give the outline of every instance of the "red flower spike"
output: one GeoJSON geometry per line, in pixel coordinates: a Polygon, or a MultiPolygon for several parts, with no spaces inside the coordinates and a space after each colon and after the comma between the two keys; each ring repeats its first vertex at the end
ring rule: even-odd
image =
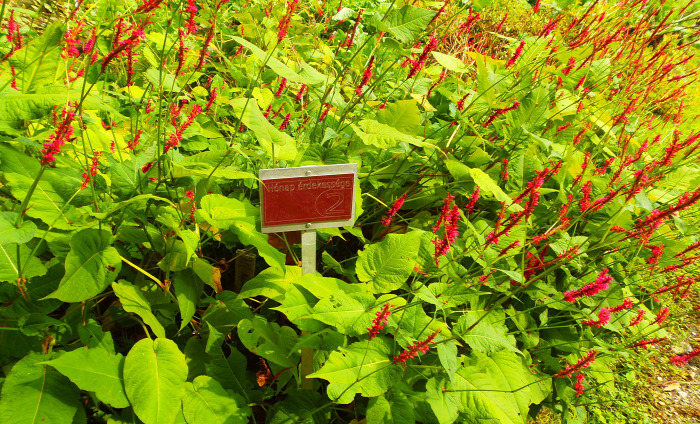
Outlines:
{"type": "Polygon", "coordinates": [[[596,280],[578,289],[565,292],[564,295],[564,300],[572,303],[581,297],[590,297],[609,287],[609,285],[613,280],[612,276],[608,275],[609,270],[606,268],[601,271],[596,280]]]}
{"type": "Polygon", "coordinates": [[[665,307],[660,310],[652,324],[657,324],[661,325],[668,317],[669,313],[669,308],[665,307]]]}
{"type": "Polygon", "coordinates": [[[285,90],[287,82],[287,79],[283,77],[278,88],[278,89],[275,94],[275,97],[279,98],[285,90]]]}
{"type": "Polygon", "coordinates": [[[587,325],[597,328],[599,328],[605,325],[609,322],[611,315],[611,310],[608,308],[603,308],[599,311],[598,320],[585,320],[581,323],[587,325]]]}
{"type": "Polygon", "coordinates": [[[382,226],[389,226],[394,216],[403,205],[406,198],[407,194],[403,194],[399,199],[397,199],[394,203],[385,216],[382,220],[382,226]]]}
{"type": "Polygon", "coordinates": [[[590,366],[593,361],[594,361],[597,354],[597,350],[590,350],[585,357],[581,358],[575,365],[568,365],[561,371],[552,377],[571,377],[574,373],[583,369],[590,366]]]}
{"type": "Polygon", "coordinates": [[[630,326],[634,326],[638,325],[641,321],[643,317],[646,313],[646,310],[640,309],[639,309],[635,318],[630,322],[630,326]]]}
{"type": "Polygon", "coordinates": [[[378,312],[376,312],[375,317],[372,322],[372,326],[368,328],[369,334],[369,340],[371,340],[378,335],[380,331],[384,328],[388,321],[388,317],[390,314],[390,308],[394,306],[387,303],[382,306],[378,312]]]}
{"type": "Polygon", "coordinates": [[[516,49],[513,55],[508,61],[506,64],[506,68],[513,66],[522,54],[526,42],[522,40],[516,49]]]}
{"type": "Polygon", "coordinates": [[[667,339],[664,336],[663,338],[651,339],[643,339],[636,343],[629,347],[635,348],[633,347],[645,347],[657,344],[667,339]]]}
{"type": "Polygon", "coordinates": [[[687,354],[681,355],[677,355],[670,358],[670,362],[674,364],[679,366],[683,364],[685,364],[691,359],[695,357],[700,356],[700,348],[698,348],[687,354]]]}
{"type": "Polygon", "coordinates": [[[404,364],[408,359],[412,359],[416,357],[419,352],[425,354],[429,349],[429,345],[432,343],[436,336],[441,330],[437,330],[428,336],[425,340],[417,342],[406,349],[399,355],[395,356],[392,361],[392,364],[404,364]]]}
{"type": "Polygon", "coordinates": [[[413,62],[412,66],[407,76],[407,79],[413,78],[424,65],[430,52],[436,49],[438,44],[438,39],[433,35],[431,35],[423,50],[417,60],[413,62]]]}
{"type": "Polygon", "coordinates": [[[72,140],[73,129],[72,124],[76,115],[75,111],[71,110],[73,104],[69,102],[68,104],[68,108],[64,108],[61,113],[61,119],[59,123],[57,119],[54,120],[57,126],[56,130],[50,135],[48,139],[43,145],[41,152],[43,156],[41,160],[41,165],[52,165],[56,160],[55,156],[60,152],[63,145],[72,140]]]}
{"type": "Polygon", "coordinates": [[[577,381],[574,387],[576,394],[575,396],[578,397],[583,394],[584,390],[583,382],[585,378],[585,374],[580,373],[576,375],[576,379],[577,381]]]}
{"type": "Polygon", "coordinates": [[[357,96],[361,96],[363,92],[364,87],[369,83],[373,74],[372,69],[374,65],[375,57],[376,56],[372,56],[369,61],[366,67],[361,80],[360,84],[356,88],[355,92],[357,96]]]}

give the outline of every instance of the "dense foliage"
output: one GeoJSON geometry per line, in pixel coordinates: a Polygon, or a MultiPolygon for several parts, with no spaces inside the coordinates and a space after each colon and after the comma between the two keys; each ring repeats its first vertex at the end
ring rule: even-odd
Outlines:
{"type": "MultiPolygon", "coordinates": [[[[532,2],[364,2],[182,0],[86,1],[70,4],[2,5],[0,60],[0,423],[96,423],[328,423],[367,419],[366,423],[525,423],[545,406],[572,423],[586,420],[587,405],[615,395],[615,362],[663,340],[666,326],[675,323],[666,305],[673,301],[697,302],[691,269],[700,252],[695,205],[700,199],[700,137],[695,114],[695,4],[653,0],[532,2]],[[260,234],[258,169],[357,162],[356,226],[318,231],[318,274],[301,275],[298,234],[260,234]],[[313,354],[313,372],[304,379],[299,360],[313,354]]],[[[700,354],[697,350],[670,360],[680,363],[700,354]]]]}

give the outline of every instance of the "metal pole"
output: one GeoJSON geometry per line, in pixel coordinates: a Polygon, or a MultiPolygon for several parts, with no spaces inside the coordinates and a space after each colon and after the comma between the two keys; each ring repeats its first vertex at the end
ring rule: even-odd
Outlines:
{"type": "MultiPolygon", "coordinates": [[[[316,270],[316,231],[312,229],[310,230],[301,230],[302,256],[302,274],[315,274],[316,270]]],[[[302,379],[301,386],[303,390],[313,390],[313,380],[307,378],[306,376],[313,373],[313,348],[303,347],[301,350],[301,375],[302,379]]],[[[302,336],[309,334],[302,330],[302,336]]]]}

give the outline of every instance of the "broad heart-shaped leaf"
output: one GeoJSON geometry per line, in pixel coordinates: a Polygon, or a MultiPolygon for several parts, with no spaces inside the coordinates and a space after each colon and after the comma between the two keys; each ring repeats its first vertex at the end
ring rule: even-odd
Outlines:
{"type": "Polygon", "coordinates": [[[418,134],[421,128],[421,116],[417,100],[413,99],[407,100],[400,100],[387,104],[386,108],[378,110],[376,118],[379,123],[389,126],[409,135],[414,134],[418,134]]]}
{"type": "Polygon", "coordinates": [[[123,376],[126,394],[137,416],[146,424],[173,423],[180,410],[181,400],[185,393],[185,384],[188,372],[185,357],[173,341],[162,338],[152,339],[142,339],[132,347],[125,360],[123,376]]]}
{"type": "Polygon", "coordinates": [[[459,73],[468,72],[471,68],[468,66],[461,60],[453,56],[438,52],[434,51],[431,53],[438,63],[448,70],[459,73]]]}
{"type": "Polygon", "coordinates": [[[403,372],[402,368],[398,365],[392,365],[390,355],[392,343],[388,338],[377,337],[369,341],[359,341],[332,353],[321,369],[307,377],[325,379],[330,383],[327,390],[329,398],[341,404],[349,403],[354,399],[356,392],[366,397],[375,397],[383,394],[399,380],[403,372]]]}
{"type": "Polygon", "coordinates": [[[301,277],[301,268],[297,266],[287,266],[283,269],[275,268],[267,268],[250,280],[244,284],[238,296],[239,299],[245,299],[256,296],[264,296],[280,303],[293,282],[301,277]]]}
{"type": "Polygon", "coordinates": [[[67,377],[81,389],[95,393],[100,400],[116,408],[124,408],[130,405],[124,390],[122,377],[121,377],[125,358],[120,354],[112,354],[101,348],[92,348],[84,347],[65,353],[56,359],[41,363],[51,366],[67,377]]]}
{"type": "Polygon", "coordinates": [[[370,399],[367,410],[367,424],[414,424],[415,422],[413,407],[408,400],[405,394],[395,388],[393,388],[384,394],[370,399]]]}
{"type": "Polygon", "coordinates": [[[426,142],[421,138],[404,133],[395,128],[371,119],[364,119],[357,124],[351,126],[360,139],[367,145],[375,146],[382,149],[391,148],[402,142],[419,147],[435,147],[434,145],[426,142]]]}
{"type": "Polygon", "coordinates": [[[271,124],[263,115],[255,99],[238,98],[230,101],[229,103],[233,108],[236,117],[242,116],[242,123],[248,128],[253,131],[261,146],[271,157],[274,152],[275,158],[283,160],[291,160],[295,159],[297,152],[296,143],[292,137],[271,124]],[[275,148],[273,153],[273,144],[275,148]]]}
{"type": "Polygon", "coordinates": [[[266,319],[261,316],[256,316],[252,319],[244,319],[239,322],[237,330],[239,338],[245,347],[255,354],[283,367],[295,367],[298,363],[299,357],[297,352],[290,351],[296,344],[298,337],[296,333],[291,327],[284,326],[280,327],[277,323],[269,323],[266,319]]]}
{"type": "Polygon", "coordinates": [[[57,77],[59,65],[62,63],[61,56],[61,50],[59,46],[63,39],[63,35],[65,28],[63,24],[55,23],[48,26],[44,31],[41,36],[32,40],[19,50],[15,52],[9,60],[11,65],[15,68],[18,74],[18,84],[24,93],[32,92],[35,87],[43,87],[52,83],[57,77]]]}
{"type": "Polygon", "coordinates": [[[237,235],[240,241],[245,245],[251,245],[256,247],[259,253],[268,264],[272,267],[283,269],[285,265],[286,258],[284,254],[269,244],[267,236],[257,231],[254,217],[237,219],[235,223],[229,227],[230,231],[237,235]]]}
{"type": "Polygon", "coordinates": [[[165,329],[152,312],[150,304],[139,288],[128,282],[123,281],[112,283],[112,287],[115,293],[120,300],[122,307],[125,311],[137,314],[151,329],[157,337],[165,338],[165,329]]]}
{"type": "Polygon", "coordinates": [[[183,413],[188,424],[207,423],[236,424],[247,424],[252,411],[242,396],[226,390],[213,378],[206,376],[197,376],[192,383],[187,383],[185,396],[183,400],[183,413]]]}
{"type": "Polygon", "coordinates": [[[454,326],[453,331],[475,351],[487,353],[496,352],[506,349],[514,352],[521,353],[515,346],[515,338],[511,335],[506,335],[508,330],[504,323],[491,323],[484,319],[479,322],[474,328],[468,330],[478,319],[477,315],[470,313],[464,313],[458,320],[454,326]]]}
{"type": "Polygon", "coordinates": [[[207,374],[217,380],[225,389],[229,389],[244,396],[247,401],[252,394],[254,389],[258,386],[255,380],[255,374],[247,370],[247,358],[232,346],[230,355],[226,358],[220,348],[218,351],[219,356],[213,359],[205,365],[207,374]]]}
{"type": "Polygon", "coordinates": [[[111,333],[103,331],[99,323],[97,323],[94,319],[90,319],[83,325],[78,325],[77,328],[81,341],[88,349],[93,348],[99,348],[106,351],[111,354],[115,354],[114,344],[111,333]]]}
{"type": "Polygon", "coordinates": [[[335,327],[341,334],[354,335],[364,334],[372,324],[375,314],[370,311],[377,301],[372,294],[366,292],[348,293],[339,291],[329,297],[322,299],[313,307],[313,312],[309,317],[335,327]]]}
{"type": "MultiPolygon", "coordinates": [[[[79,190],[79,184],[74,186],[72,181],[67,182],[58,176],[50,179],[45,176],[37,185],[30,202],[31,207],[26,212],[27,216],[40,219],[45,223],[61,230],[75,230],[85,219],[86,215],[83,210],[70,205],[65,206],[66,201],[74,192],[79,190]],[[68,197],[64,197],[59,192],[73,190],[68,197]]],[[[14,198],[25,199],[35,178],[13,173],[7,173],[3,176],[10,188],[14,198]]]]}
{"type": "Polygon", "coordinates": [[[390,14],[386,20],[387,28],[389,32],[402,42],[410,42],[426,28],[436,13],[435,11],[420,8],[409,5],[404,5],[401,9],[390,14]]]}
{"type": "Polygon", "coordinates": [[[359,253],[356,272],[360,281],[369,282],[373,291],[377,293],[386,293],[401,287],[414,269],[416,259],[421,242],[421,235],[418,231],[405,234],[390,234],[380,242],[369,246],[359,253]]]}
{"type": "MultiPolygon", "coordinates": [[[[17,256],[18,251],[17,244],[0,244],[0,281],[6,281],[16,283],[19,275],[17,256]]],[[[47,270],[41,261],[37,257],[31,256],[31,249],[23,244],[19,246],[19,252],[21,265],[24,270],[24,277],[28,278],[45,275],[47,270]]]]}
{"type": "Polygon", "coordinates": [[[0,212],[0,245],[13,244],[22,244],[26,243],[32,239],[37,229],[36,225],[30,221],[23,221],[19,228],[16,225],[18,214],[13,212],[0,212]]]}
{"type": "MultiPolygon", "coordinates": [[[[509,206],[512,202],[512,199],[503,191],[489,175],[477,168],[471,168],[456,160],[452,159],[448,159],[445,163],[451,175],[458,181],[464,181],[473,180],[476,185],[479,186],[481,192],[485,194],[493,196],[497,200],[506,202],[509,206]]],[[[512,207],[518,206],[517,204],[512,207]]]]}
{"type": "Polygon", "coordinates": [[[221,195],[212,194],[202,197],[199,208],[196,213],[199,218],[204,220],[211,225],[219,229],[226,229],[235,223],[237,219],[254,215],[259,213],[257,209],[248,203],[245,203],[238,200],[221,196],[221,195]]]}
{"type": "Polygon", "coordinates": [[[104,290],[109,284],[113,282],[121,268],[121,257],[115,248],[111,246],[112,240],[111,234],[107,230],[85,229],[75,234],[70,241],[71,250],[68,254],[65,261],[65,274],[59,285],[58,290],[46,297],[55,298],[65,302],[79,302],[95,296],[104,290]]]}
{"type": "Polygon", "coordinates": [[[45,355],[37,353],[31,353],[19,361],[13,366],[3,384],[0,396],[0,422],[6,424],[71,423],[77,411],[81,407],[79,399],[79,390],[65,377],[47,365],[41,365],[37,363],[59,357],[56,353],[45,355]]]}
{"type": "MultiPolygon", "coordinates": [[[[522,358],[514,353],[506,351],[502,351],[489,356],[476,352],[469,364],[458,370],[453,387],[460,396],[459,409],[461,422],[488,422],[508,424],[524,424],[528,422],[528,410],[530,404],[541,402],[548,394],[546,387],[537,376],[533,374],[522,358]]],[[[449,383],[445,382],[447,389],[449,383]]]]}

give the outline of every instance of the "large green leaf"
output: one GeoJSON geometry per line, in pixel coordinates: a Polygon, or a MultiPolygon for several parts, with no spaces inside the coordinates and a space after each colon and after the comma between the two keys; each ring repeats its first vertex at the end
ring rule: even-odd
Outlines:
{"type": "Polygon", "coordinates": [[[414,424],[415,420],[414,411],[405,394],[394,388],[383,395],[370,399],[367,410],[367,424],[414,424]]]}
{"type": "Polygon", "coordinates": [[[438,52],[434,51],[431,53],[438,63],[448,70],[455,72],[461,73],[470,71],[472,69],[461,60],[453,56],[438,52]]]}
{"type": "Polygon", "coordinates": [[[327,391],[329,398],[343,405],[350,402],[355,398],[356,392],[366,397],[375,397],[383,394],[399,380],[403,371],[399,365],[392,365],[390,354],[393,342],[381,337],[377,337],[369,341],[360,341],[332,353],[321,369],[307,377],[312,378],[319,378],[327,380],[329,384],[327,391]]]}
{"type": "Polygon", "coordinates": [[[186,393],[183,399],[183,413],[186,420],[189,424],[208,423],[235,424],[247,424],[252,411],[241,396],[225,389],[215,380],[207,376],[199,376],[191,383],[186,383],[186,393]]]}
{"type": "Polygon", "coordinates": [[[85,229],[75,234],[71,239],[70,243],[71,249],[66,258],[65,263],[66,272],[60,283],[59,288],[46,298],[56,298],[65,302],[79,302],[95,296],[104,290],[109,284],[113,282],[121,268],[121,257],[115,248],[111,246],[112,240],[111,234],[107,230],[85,229]]]}
{"type": "Polygon", "coordinates": [[[449,424],[455,422],[459,416],[459,395],[453,392],[447,392],[443,390],[444,384],[442,381],[432,377],[426,384],[426,399],[437,419],[440,424],[449,424]]]}
{"type": "Polygon", "coordinates": [[[313,308],[313,312],[309,317],[314,319],[333,326],[342,334],[357,335],[366,333],[368,328],[372,326],[372,321],[375,317],[374,313],[370,312],[371,308],[376,304],[376,300],[372,294],[366,292],[350,293],[349,294],[342,291],[338,291],[331,296],[320,300],[313,308]]]}
{"type": "Polygon", "coordinates": [[[238,98],[230,101],[230,105],[232,106],[237,118],[242,115],[242,121],[245,126],[253,131],[263,149],[271,156],[274,154],[277,159],[286,160],[292,160],[296,157],[297,153],[296,143],[292,137],[271,124],[263,115],[255,99],[238,98]]]}
{"type": "MultiPolygon", "coordinates": [[[[47,224],[61,230],[75,230],[85,219],[86,212],[72,205],[66,205],[68,198],[74,193],[79,190],[80,184],[75,185],[73,182],[65,180],[56,175],[46,175],[37,185],[29,203],[29,207],[26,212],[27,216],[40,219],[47,224]],[[63,197],[62,192],[70,191],[67,197],[63,197]]],[[[9,186],[13,195],[18,199],[24,199],[28,194],[34,180],[34,176],[30,177],[13,173],[5,173],[4,178],[9,186]]]]}
{"type": "Polygon", "coordinates": [[[125,393],[121,375],[124,363],[124,357],[120,354],[112,354],[101,348],[92,348],[84,347],[65,353],[56,359],[41,363],[51,366],[67,377],[81,389],[88,391],[95,392],[100,400],[116,408],[123,408],[130,406],[125,393]]]}
{"type": "Polygon", "coordinates": [[[297,352],[291,352],[296,343],[298,338],[296,333],[291,327],[285,326],[280,327],[278,324],[268,322],[262,316],[257,316],[252,319],[244,319],[239,322],[237,330],[239,338],[245,347],[253,353],[283,367],[295,367],[298,363],[299,357],[297,352]]]}
{"type": "Polygon", "coordinates": [[[3,384],[0,399],[0,422],[6,424],[71,423],[80,405],[78,389],[65,377],[46,366],[38,363],[56,358],[57,354],[44,355],[37,353],[30,353],[13,366],[3,384]]]}
{"type": "Polygon", "coordinates": [[[244,284],[238,297],[242,299],[258,296],[264,296],[280,303],[289,289],[293,282],[301,277],[301,268],[297,266],[287,266],[283,269],[275,268],[267,268],[250,280],[244,284]]]}
{"type": "Polygon", "coordinates": [[[402,142],[419,147],[435,147],[434,145],[426,142],[421,138],[404,133],[395,128],[371,119],[363,119],[356,125],[350,125],[365,145],[375,146],[382,149],[391,148],[402,142]]]}
{"type": "Polygon", "coordinates": [[[436,13],[435,11],[424,9],[409,5],[404,5],[398,10],[390,14],[386,20],[387,28],[389,32],[402,42],[410,42],[426,28],[436,13]]]}
{"type": "Polygon", "coordinates": [[[18,218],[18,214],[13,212],[0,212],[0,245],[13,244],[22,244],[26,243],[32,239],[37,229],[36,225],[30,221],[23,221],[21,225],[17,228],[16,223],[18,218]]]}
{"type": "Polygon", "coordinates": [[[305,79],[300,75],[268,53],[259,48],[254,44],[240,37],[234,36],[233,39],[240,44],[248,49],[263,63],[264,63],[280,76],[285,78],[291,82],[302,82],[306,83],[305,79]]]}
{"type": "Polygon", "coordinates": [[[401,287],[414,269],[416,259],[421,242],[421,235],[418,231],[405,234],[390,234],[380,242],[369,246],[359,253],[357,264],[357,275],[361,282],[369,282],[373,290],[378,293],[386,293],[401,287]]]}
{"type": "Polygon", "coordinates": [[[19,275],[19,264],[24,269],[23,276],[28,279],[32,277],[44,275],[47,271],[40,259],[34,256],[30,256],[32,250],[24,244],[19,246],[20,264],[17,259],[18,244],[0,244],[0,281],[6,281],[16,283],[19,275]]]}
{"type": "Polygon", "coordinates": [[[181,409],[181,400],[185,393],[185,384],[188,372],[185,357],[174,342],[167,339],[159,338],[154,340],[148,339],[142,339],[133,346],[126,358],[123,372],[126,395],[133,407],[134,413],[146,424],[158,424],[165,423],[172,424],[181,409]]]}
{"type": "Polygon", "coordinates": [[[41,36],[30,41],[22,48],[13,54],[9,61],[15,68],[17,73],[18,85],[24,93],[33,92],[35,87],[42,87],[52,84],[58,75],[57,71],[62,62],[60,45],[63,39],[64,29],[64,25],[60,23],[54,23],[45,28],[41,36]]]}
{"type": "Polygon", "coordinates": [[[384,109],[380,109],[377,113],[376,119],[380,123],[399,130],[404,133],[411,135],[419,134],[421,127],[421,116],[417,101],[413,98],[408,100],[399,100],[388,104],[384,109]]]}
{"type": "Polygon", "coordinates": [[[477,351],[487,353],[496,352],[505,349],[515,352],[520,352],[515,346],[515,338],[511,335],[507,335],[508,330],[504,323],[491,323],[484,319],[480,321],[473,328],[468,329],[478,321],[478,315],[471,313],[464,313],[458,320],[454,327],[453,331],[473,349],[477,351]]]}
{"type": "Polygon", "coordinates": [[[251,216],[259,212],[251,205],[232,198],[228,198],[220,195],[211,194],[201,198],[200,207],[196,212],[197,217],[204,220],[208,223],[221,230],[227,229],[239,219],[244,217],[251,216]]]}
{"type": "Polygon", "coordinates": [[[258,387],[253,373],[247,370],[247,359],[243,354],[233,347],[228,357],[225,357],[219,349],[219,355],[206,364],[206,373],[218,381],[224,389],[229,389],[244,396],[248,399],[255,387],[258,387]]]}
{"type": "Polygon", "coordinates": [[[506,351],[502,351],[489,356],[476,352],[470,363],[458,371],[453,386],[460,396],[459,409],[462,422],[488,422],[508,424],[528,423],[528,412],[530,404],[541,402],[547,396],[545,385],[540,380],[537,375],[533,375],[523,359],[514,353],[506,351]]]}
{"type": "Polygon", "coordinates": [[[112,287],[115,293],[120,300],[122,307],[125,311],[137,314],[148,325],[157,337],[164,338],[165,334],[164,328],[151,311],[151,306],[143,293],[137,287],[130,283],[122,280],[121,282],[116,282],[112,283],[112,287]]]}

